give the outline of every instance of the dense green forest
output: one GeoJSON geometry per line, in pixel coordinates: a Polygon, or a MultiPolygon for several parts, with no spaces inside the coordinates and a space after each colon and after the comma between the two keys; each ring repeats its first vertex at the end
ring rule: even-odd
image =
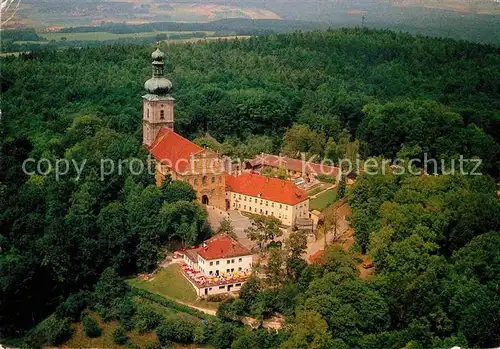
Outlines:
{"type": "MultiPolygon", "coordinates": [[[[498,292],[500,209],[493,178],[499,177],[500,112],[500,55],[495,47],[381,31],[354,29],[273,35],[238,41],[166,46],[167,68],[176,100],[176,130],[185,136],[218,145],[228,155],[250,156],[263,152],[305,152],[336,161],[358,149],[362,156],[419,157],[425,152],[436,158],[480,157],[484,176],[361,176],[350,193],[357,246],[374,257],[376,275],[371,280],[359,280],[353,257],[332,247],[322,266],[306,266],[295,248],[274,251],[266,284],[255,280],[246,284],[239,300],[221,304],[220,317],[208,326],[203,338],[218,348],[419,348],[457,345],[488,347],[499,345],[498,292]],[[275,312],[284,313],[291,324],[278,334],[245,331],[234,319],[244,314],[265,318],[275,312]]],[[[88,305],[105,317],[128,323],[135,310],[126,289],[117,277],[154,269],[167,242],[195,243],[209,235],[204,209],[195,203],[192,188],[182,183],[168,181],[158,189],[151,174],[113,173],[100,179],[99,160],[146,159],[147,153],[141,146],[142,84],[150,76],[150,45],[113,45],[108,47],[38,51],[1,60],[2,104],[0,170],[0,337],[20,336],[48,316],[35,330],[28,333],[30,346],[41,343],[58,344],[68,336],[68,325],[88,305]],[[80,178],[75,168],[61,178],[51,175],[29,177],[22,172],[22,163],[28,157],[87,161],[80,178]]],[[[158,337],[170,341],[168,326],[158,328],[158,337]]],[[[181,340],[195,340],[192,332],[181,340]]]]}

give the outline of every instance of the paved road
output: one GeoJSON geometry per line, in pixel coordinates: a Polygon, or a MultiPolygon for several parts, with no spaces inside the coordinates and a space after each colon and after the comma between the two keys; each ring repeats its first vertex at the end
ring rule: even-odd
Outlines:
{"type": "Polygon", "coordinates": [[[251,221],[248,217],[244,216],[238,211],[233,210],[225,211],[220,210],[212,207],[207,205],[208,221],[213,230],[216,231],[220,224],[221,219],[225,217],[229,217],[234,228],[234,230],[238,238],[239,242],[243,244],[246,248],[250,249],[256,246],[256,244],[252,242],[246,237],[245,230],[251,225],[251,221]]]}
{"type": "Polygon", "coordinates": [[[241,243],[247,248],[251,249],[257,245],[248,239],[246,235],[245,230],[251,225],[251,221],[248,217],[244,216],[238,211],[230,210],[228,212],[233,226],[236,234],[240,243],[241,243]]]}

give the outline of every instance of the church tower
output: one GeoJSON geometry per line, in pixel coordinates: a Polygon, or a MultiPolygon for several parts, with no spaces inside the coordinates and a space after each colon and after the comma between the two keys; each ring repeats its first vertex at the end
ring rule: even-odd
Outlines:
{"type": "Polygon", "coordinates": [[[172,83],[164,75],[164,54],[159,48],[159,42],[157,48],[152,54],[152,78],[146,81],[144,86],[147,94],[143,96],[143,144],[149,147],[154,141],[162,126],[174,130],[174,104],[175,100],[169,94],[172,88],[172,83]]]}

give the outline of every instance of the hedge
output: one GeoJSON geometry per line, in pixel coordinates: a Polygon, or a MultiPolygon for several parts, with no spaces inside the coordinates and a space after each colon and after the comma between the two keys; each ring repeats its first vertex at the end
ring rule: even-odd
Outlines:
{"type": "Polygon", "coordinates": [[[199,318],[203,320],[214,319],[215,317],[197,310],[185,305],[166,298],[157,294],[153,293],[149,291],[132,286],[132,294],[156,303],[165,307],[171,308],[180,312],[186,313],[194,316],[199,318]]]}

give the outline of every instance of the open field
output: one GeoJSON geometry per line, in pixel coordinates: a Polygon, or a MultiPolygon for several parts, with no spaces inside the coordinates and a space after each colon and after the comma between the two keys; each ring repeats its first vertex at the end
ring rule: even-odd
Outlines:
{"type": "Polygon", "coordinates": [[[337,195],[337,190],[336,188],[332,188],[320,194],[314,198],[310,200],[310,210],[317,210],[321,211],[323,210],[330,205],[335,202],[337,195]]]}
{"type": "Polygon", "coordinates": [[[180,268],[178,264],[172,264],[167,267],[162,269],[150,280],[145,280],[133,279],[129,280],[130,284],[139,288],[145,289],[151,292],[156,293],[162,296],[187,302],[195,302],[197,298],[196,292],[186,279],[182,276],[180,268]]]}
{"type": "Polygon", "coordinates": [[[127,281],[135,287],[140,288],[170,299],[176,300],[194,305],[198,307],[207,308],[213,310],[217,308],[218,303],[199,300],[195,291],[189,282],[184,277],[181,273],[180,266],[177,264],[172,264],[162,269],[151,279],[147,280],[131,279],[127,281]]]}
{"type": "MultiPolygon", "coordinates": [[[[73,324],[74,333],[71,339],[62,346],[65,348],[95,348],[118,349],[127,348],[127,345],[119,345],[113,342],[113,332],[119,325],[118,321],[103,322],[97,314],[93,313],[92,316],[98,321],[99,325],[102,329],[102,335],[96,338],[90,338],[85,335],[82,323],[77,323],[73,324]]],[[[148,344],[156,341],[156,334],[152,332],[140,334],[135,330],[128,333],[129,338],[131,342],[143,348],[148,344]]],[[[173,349],[184,349],[209,348],[209,346],[189,345],[182,345],[173,343],[173,349]]],[[[168,309],[153,303],[148,303],[158,312],[168,316],[168,309]]]]}
{"type": "MultiPolygon", "coordinates": [[[[39,36],[50,41],[51,40],[59,41],[64,38],[69,41],[94,41],[115,40],[129,38],[142,38],[155,37],[159,34],[191,34],[196,33],[192,31],[178,32],[169,32],[151,31],[153,32],[134,33],[118,34],[106,32],[94,32],[72,33],[61,33],[57,32],[45,33],[40,33],[39,36]]],[[[206,31],[204,32],[207,36],[216,34],[214,32],[206,31]]]]}
{"type": "Polygon", "coordinates": [[[399,7],[422,7],[431,9],[450,10],[462,13],[472,13],[476,12],[482,14],[500,14],[500,3],[493,1],[473,1],[475,2],[460,0],[424,0],[426,1],[418,0],[402,0],[398,1],[393,1],[392,5],[399,7]]]}
{"type": "Polygon", "coordinates": [[[281,19],[280,15],[267,8],[236,4],[235,5],[192,3],[177,2],[169,3],[159,0],[126,0],[110,1],[106,0],[82,1],[76,6],[63,0],[46,1],[25,3],[21,2],[17,12],[9,22],[9,28],[30,27],[40,28],[84,26],[91,25],[98,25],[103,22],[110,23],[121,23],[136,24],[166,21],[183,22],[205,22],[213,20],[238,18],[255,19],[281,19]]]}
{"type": "Polygon", "coordinates": [[[319,183],[314,185],[310,188],[307,191],[307,192],[310,197],[317,194],[326,189],[329,187],[333,186],[333,184],[331,183],[327,183],[321,182],[319,183]]]}
{"type": "Polygon", "coordinates": [[[226,40],[243,39],[247,39],[251,37],[251,36],[244,35],[240,35],[238,36],[218,36],[214,37],[196,38],[183,39],[173,40],[169,40],[168,43],[196,43],[202,41],[207,41],[226,40]]]}

